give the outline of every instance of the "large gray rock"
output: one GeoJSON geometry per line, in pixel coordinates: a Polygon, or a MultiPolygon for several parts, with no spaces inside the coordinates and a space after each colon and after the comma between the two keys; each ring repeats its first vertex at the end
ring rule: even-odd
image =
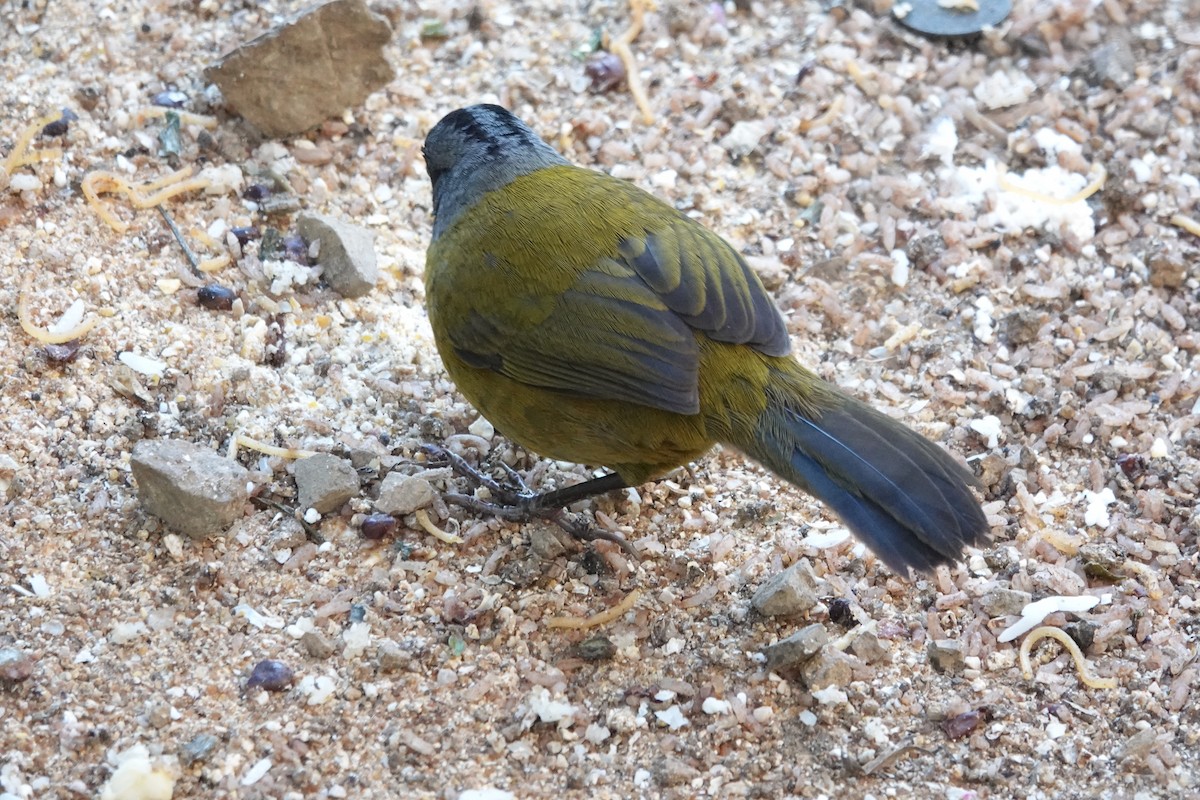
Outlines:
{"type": "Polygon", "coordinates": [[[829,641],[829,636],[823,625],[814,623],[778,642],[763,648],[767,669],[775,671],[798,667],[814,657],[829,641]]]}
{"type": "Polygon", "coordinates": [[[805,612],[816,606],[819,601],[818,582],[807,561],[799,561],[787,569],[769,579],[753,596],[752,603],[756,610],[767,616],[786,616],[805,612]]]}
{"type": "Polygon", "coordinates": [[[247,470],[233,460],[226,458],[207,448],[182,440],[161,439],[140,441],[134,447],[131,459],[132,472],[137,484],[138,495],[144,509],[171,527],[193,538],[200,539],[223,532],[242,515],[249,495],[247,470]]]}
{"type": "Polygon", "coordinates": [[[374,247],[374,233],[368,229],[343,221],[331,216],[316,214],[303,214],[298,218],[297,228],[305,242],[320,241],[317,262],[322,268],[322,276],[333,289],[343,296],[353,298],[367,294],[374,286],[378,279],[377,259],[374,247]]]}
{"type": "Polygon", "coordinates": [[[383,480],[375,506],[378,511],[396,516],[404,516],[432,504],[437,493],[428,480],[420,477],[403,475],[392,471],[383,480]]]}
{"type": "Polygon", "coordinates": [[[298,493],[298,504],[301,510],[312,508],[322,514],[336,510],[357,494],[360,487],[358,475],[349,461],[326,453],[319,453],[296,462],[294,470],[298,493]]]}
{"type": "Polygon", "coordinates": [[[371,12],[363,0],[333,0],[301,13],[298,17],[236,49],[205,70],[205,76],[219,87],[228,105],[266,135],[274,139],[300,133],[361,103],[368,95],[390,82],[395,74],[381,52],[393,34],[388,20],[371,12]]]}
{"type": "Polygon", "coordinates": [[[943,673],[957,674],[962,672],[965,667],[965,656],[962,645],[957,641],[949,639],[930,640],[927,646],[927,653],[929,661],[936,671],[943,673]]]}

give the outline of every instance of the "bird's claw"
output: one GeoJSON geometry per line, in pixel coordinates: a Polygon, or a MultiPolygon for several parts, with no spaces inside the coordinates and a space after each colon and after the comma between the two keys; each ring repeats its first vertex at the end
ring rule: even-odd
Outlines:
{"type": "MultiPolygon", "coordinates": [[[[425,443],[421,449],[426,454],[431,466],[449,466],[455,474],[466,479],[476,486],[485,488],[497,500],[499,505],[476,501],[488,505],[520,507],[528,505],[539,496],[529,489],[516,471],[506,464],[500,463],[508,478],[517,488],[506,486],[470,464],[462,457],[439,445],[425,443]]],[[[451,502],[450,497],[466,497],[462,495],[449,495],[446,501],[451,502]]]]}
{"type": "Polygon", "coordinates": [[[449,466],[457,474],[476,486],[486,488],[493,500],[484,500],[468,494],[449,493],[442,496],[446,503],[478,513],[490,515],[507,521],[520,522],[539,517],[549,519],[577,540],[586,542],[602,540],[614,543],[635,560],[639,560],[638,554],[629,542],[617,534],[597,529],[568,515],[562,507],[546,503],[546,495],[533,492],[514,469],[500,461],[500,465],[508,479],[516,488],[502,484],[468,463],[464,458],[438,445],[426,444],[421,447],[431,466],[449,466]]]}

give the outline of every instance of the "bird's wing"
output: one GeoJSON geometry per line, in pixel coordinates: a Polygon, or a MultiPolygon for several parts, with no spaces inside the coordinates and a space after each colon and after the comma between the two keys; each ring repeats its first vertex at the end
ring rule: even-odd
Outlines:
{"type": "Polygon", "coordinates": [[[582,273],[563,292],[530,292],[530,304],[521,310],[484,302],[477,303],[447,331],[456,355],[471,367],[491,369],[521,383],[589,398],[624,401],[683,414],[699,412],[698,376],[699,353],[693,330],[656,295],[626,263],[604,258],[582,273]]]}
{"type": "Polygon", "coordinates": [[[622,238],[618,247],[624,262],[631,266],[664,303],[690,326],[717,341],[748,345],[767,355],[784,356],[790,352],[790,343],[785,324],[776,306],[759,279],[739,253],[719,236],[698,223],[680,214],[675,214],[636,237],[622,238]]]}
{"type": "Polygon", "coordinates": [[[561,186],[559,193],[531,192],[507,211],[510,219],[519,209],[538,225],[512,223],[486,231],[492,244],[486,270],[461,270],[453,280],[459,313],[443,315],[454,352],[469,365],[496,371],[522,383],[589,398],[624,401],[683,414],[699,412],[699,348],[694,334],[698,331],[719,342],[747,345],[767,355],[784,356],[791,350],[785,324],[770,296],[742,257],[718,235],[629,183],[570,167],[555,177],[577,183],[561,186]],[[517,268],[532,253],[555,252],[577,234],[572,225],[582,212],[593,222],[593,242],[608,240],[617,244],[608,256],[586,257],[583,269],[541,262],[536,275],[517,268]],[[495,303],[495,285],[504,275],[520,284],[519,292],[500,292],[505,297],[521,296],[520,303],[495,303]],[[563,196],[578,198],[578,208],[566,208],[563,196]]]}

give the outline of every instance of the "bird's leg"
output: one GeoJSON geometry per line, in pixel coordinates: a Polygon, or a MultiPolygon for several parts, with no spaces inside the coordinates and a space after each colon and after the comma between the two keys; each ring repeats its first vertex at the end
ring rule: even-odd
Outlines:
{"type": "Polygon", "coordinates": [[[574,538],[584,541],[600,539],[614,543],[636,559],[638,555],[624,538],[607,531],[598,530],[573,518],[564,511],[564,507],[593,496],[629,487],[617,473],[611,473],[586,481],[549,492],[535,493],[524,482],[516,471],[501,461],[501,465],[516,488],[505,486],[471,465],[462,457],[436,445],[424,445],[422,449],[430,458],[431,462],[448,464],[455,473],[484,488],[495,498],[495,502],[482,500],[471,495],[448,492],[443,498],[447,503],[482,514],[488,514],[510,521],[520,522],[539,517],[550,519],[574,538]]]}

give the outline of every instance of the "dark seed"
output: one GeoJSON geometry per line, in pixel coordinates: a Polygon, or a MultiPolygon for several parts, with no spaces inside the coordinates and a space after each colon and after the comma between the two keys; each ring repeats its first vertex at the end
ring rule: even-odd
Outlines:
{"type": "Polygon", "coordinates": [[[255,202],[259,202],[268,197],[271,193],[271,189],[264,184],[258,183],[254,183],[247,186],[244,190],[242,195],[243,199],[255,202]]]}
{"type": "Polygon", "coordinates": [[[245,246],[249,241],[258,239],[261,235],[259,230],[256,226],[232,227],[231,232],[242,246],[245,246]]]}
{"type": "Polygon", "coordinates": [[[256,664],[246,684],[246,689],[260,687],[268,691],[284,691],[292,684],[294,677],[294,671],[282,662],[268,659],[256,664]]]}
{"type": "Polygon", "coordinates": [[[47,344],[44,348],[47,357],[50,361],[62,363],[69,362],[75,359],[79,352],[81,347],[81,340],[73,340],[59,344],[47,344]]]}
{"type": "Polygon", "coordinates": [[[200,306],[210,310],[227,311],[232,309],[236,294],[231,290],[218,284],[209,284],[200,288],[197,293],[197,299],[200,306]]]}
{"type": "Polygon", "coordinates": [[[393,536],[398,524],[396,518],[387,514],[373,514],[365,518],[361,527],[361,535],[365,538],[371,540],[379,540],[393,536]]]}
{"type": "Polygon", "coordinates": [[[959,739],[972,733],[985,721],[985,713],[981,710],[972,710],[943,720],[941,726],[946,735],[951,739],[959,739]]]}
{"type": "Polygon", "coordinates": [[[591,80],[590,91],[597,93],[603,93],[615,89],[625,81],[627,76],[624,64],[616,55],[605,51],[599,51],[590,55],[584,67],[585,75],[591,80]]]}
{"type": "Polygon", "coordinates": [[[1117,463],[1126,477],[1134,481],[1145,473],[1147,466],[1145,459],[1139,454],[1124,454],[1117,457],[1117,463]]]}
{"type": "Polygon", "coordinates": [[[44,126],[40,135],[43,137],[50,138],[63,136],[69,131],[69,123],[78,119],[77,115],[69,109],[65,108],[62,111],[62,116],[57,120],[51,122],[44,126]]]}
{"type": "Polygon", "coordinates": [[[829,608],[828,615],[831,622],[838,625],[848,627],[853,626],[855,622],[849,601],[843,598],[835,598],[829,604],[829,608]]]}
{"type": "Polygon", "coordinates": [[[289,234],[284,237],[283,241],[284,255],[287,259],[303,265],[308,265],[310,261],[308,244],[297,234],[289,234]]]}

